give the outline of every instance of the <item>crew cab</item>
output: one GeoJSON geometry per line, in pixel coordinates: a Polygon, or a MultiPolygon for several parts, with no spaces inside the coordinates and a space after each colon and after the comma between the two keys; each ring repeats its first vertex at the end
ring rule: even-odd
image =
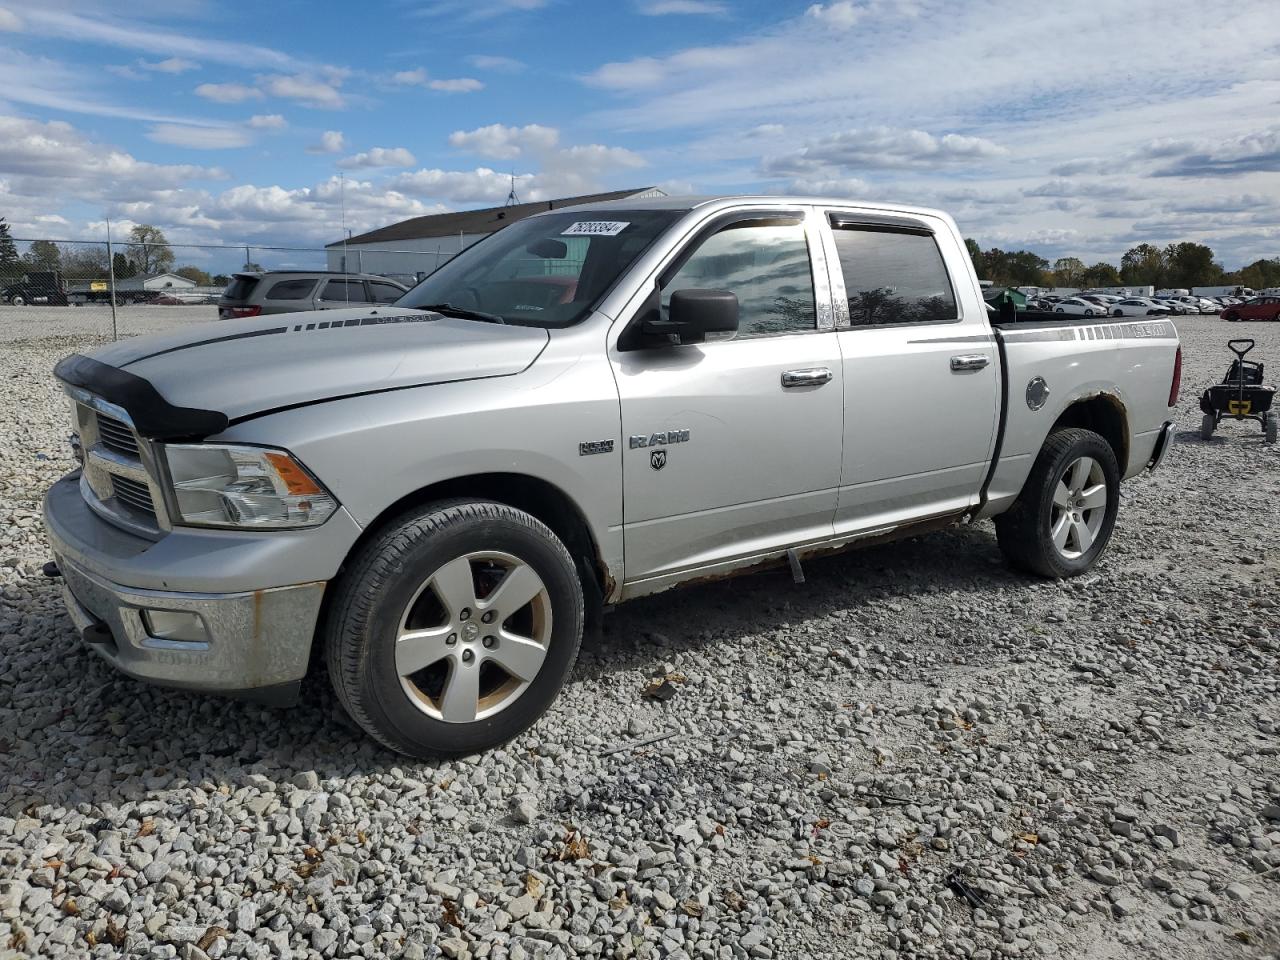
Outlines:
{"type": "Polygon", "coordinates": [[[1014,567],[1044,577],[1073,577],[1094,566],[1113,532],[1122,481],[1158,466],[1169,449],[1182,355],[1173,322],[1018,312],[1007,302],[992,321],[955,222],[939,211],[810,197],[659,198],[554,210],[518,221],[458,254],[393,305],[245,318],[118,342],[60,361],[55,372],[71,399],[82,468],[53,485],[44,503],[45,522],[69,612],[90,648],[130,675],[159,683],[289,702],[312,663],[323,657],[340,700],[359,725],[387,747],[413,756],[476,751],[504,741],[533,724],[568,680],[585,627],[609,606],[686,583],[790,564],[841,548],[994,517],[998,545],[1014,567]]]}
{"type": "Polygon", "coordinates": [[[1280,320],[1280,296],[1260,296],[1252,300],[1235,304],[1224,309],[1221,316],[1228,321],[1259,320],[1268,320],[1275,321],[1280,320]]]}

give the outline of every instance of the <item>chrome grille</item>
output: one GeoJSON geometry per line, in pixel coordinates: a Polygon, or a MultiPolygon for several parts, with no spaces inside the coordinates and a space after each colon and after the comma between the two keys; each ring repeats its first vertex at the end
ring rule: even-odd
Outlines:
{"type": "Polygon", "coordinates": [[[114,475],[110,478],[114,497],[134,510],[145,515],[147,520],[154,523],[155,519],[154,505],[148,485],[120,475],[114,475]]]}
{"type": "Polygon", "coordinates": [[[139,450],[136,436],[127,424],[99,412],[97,416],[97,425],[100,441],[104,447],[117,453],[135,459],[139,458],[139,450]]]}

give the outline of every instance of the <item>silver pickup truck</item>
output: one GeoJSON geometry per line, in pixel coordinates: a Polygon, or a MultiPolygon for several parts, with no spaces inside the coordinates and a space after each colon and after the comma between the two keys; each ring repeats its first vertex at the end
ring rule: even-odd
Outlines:
{"type": "Polygon", "coordinates": [[[1046,577],[1073,577],[1094,565],[1114,529],[1121,481],[1157,466],[1169,448],[1182,359],[1173,323],[990,313],[954,222],[938,211],[813,198],[740,197],[633,201],[551,211],[516,222],[458,255],[393,305],[243,319],[118,342],[62,361],[55,372],[73,401],[75,444],[83,466],[49,490],[44,515],[69,611],[88,646],[129,675],[163,684],[288,702],[322,657],[343,706],[380,743],[409,755],[482,750],[525,730],[545,711],[570,674],[584,629],[606,606],[692,581],[720,577],[959,522],[993,518],[1000,547],[1013,566],[1046,577]]]}

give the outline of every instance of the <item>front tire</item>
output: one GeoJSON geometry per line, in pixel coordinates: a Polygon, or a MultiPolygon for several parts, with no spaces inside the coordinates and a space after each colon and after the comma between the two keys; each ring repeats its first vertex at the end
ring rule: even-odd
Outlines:
{"type": "Polygon", "coordinates": [[[584,619],[583,589],[570,553],[552,531],[531,515],[506,505],[487,501],[447,501],[418,509],[393,520],[358,551],[339,582],[325,626],[324,638],[329,677],[343,706],[358,725],[387,748],[414,757],[467,754],[497,746],[529,728],[552,703],[569,676],[581,642],[584,619]]]}
{"type": "Polygon", "coordinates": [[[995,518],[999,546],[1011,566],[1050,578],[1070,578],[1086,572],[1094,565],[1110,538],[1118,511],[1120,472],[1113,449],[1102,436],[1086,429],[1070,428],[1054,432],[1046,441],[1017,500],[1009,510],[995,518]]]}
{"type": "Polygon", "coordinates": [[[1280,433],[1280,419],[1274,411],[1269,411],[1266,415],[1263,426],[1264,432],[1264,439],[1266,443],[1273,444],[1277,442],[1278,431],[1280,433]]]}
{"type": "Polygon", "coordinates": [[[11,305],[17,307],[26,306],[26,299],[21,295],[14,295],[10,301],[11,305]]]}
{"type": "Polygon", "coordinates": [[[1211,439],[1215,431],[1217,423],[1216,417],[1213,414],[1207,413],[1202,416],[1200,431],[1200,436],[1202,440],[1207,440],[1211,439]]]}

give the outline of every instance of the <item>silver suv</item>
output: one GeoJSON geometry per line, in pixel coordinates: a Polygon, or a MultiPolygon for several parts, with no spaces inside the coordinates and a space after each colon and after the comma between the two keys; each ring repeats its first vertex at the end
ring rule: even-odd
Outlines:
{"type": "Polygon", "coordinates": [[[394,280],[376,275],[321,271],[274,271],[265,273],[245,272],[234,274],[218,302],[220,320],[314,310],[338,309],[354,306],[395,303],[408,289],[394,280]]]}

